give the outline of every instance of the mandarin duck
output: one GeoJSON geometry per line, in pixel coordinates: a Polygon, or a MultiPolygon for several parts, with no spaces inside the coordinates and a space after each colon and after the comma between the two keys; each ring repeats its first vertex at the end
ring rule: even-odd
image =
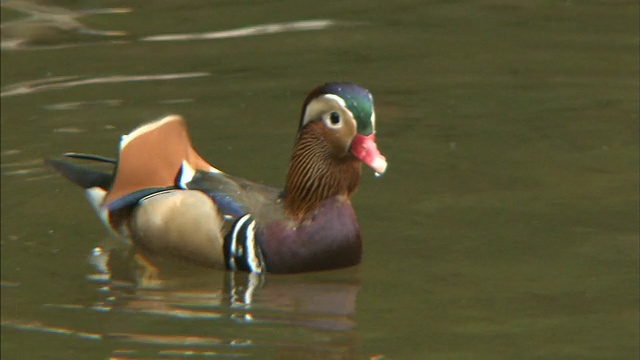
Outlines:
{"type": "Polygon", "coordinates": [[[371,93],[355,84],[332,82],[313,89],[305,100],[285,183],[282,190],[227,174],[209,164],[193,149],[183,117],[174,115],[143,125],[121,138],[117,160],[80,153],[65,153],[66,157],[114,163],[115,168],[112,174],[98,171],[60,160],[46,159],[46,163],[69,180],[85,189],[87,197],[105,225],[117,234],[129,238],[135,246],[152,253],[176,258],[207,267],[254,272],[291,273],[335,269],[357,265],[361,259],[362,246],[358,223],[350,198],[359,185],[362,161],[379,175],[385,172],[388,163],[378,150],[375,141],[375,115],[371,93]]]}

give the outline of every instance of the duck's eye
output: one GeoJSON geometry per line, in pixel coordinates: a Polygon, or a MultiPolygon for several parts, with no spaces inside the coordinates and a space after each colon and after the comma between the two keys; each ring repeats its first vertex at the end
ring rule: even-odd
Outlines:
{"type": "Polygon", "coordinates": [[[330,112],[324,116],[324,119],[327,126],[331,128],[338,128],[342,125],[341,118],[340,114],[337,112],[330,112]]]}
{"type": "Polygon", "coordinates": [[[340,121],[340,115],[336,112],[331,112],[330,115],[330,120],[332,124],[337,125],[340,121]]]}

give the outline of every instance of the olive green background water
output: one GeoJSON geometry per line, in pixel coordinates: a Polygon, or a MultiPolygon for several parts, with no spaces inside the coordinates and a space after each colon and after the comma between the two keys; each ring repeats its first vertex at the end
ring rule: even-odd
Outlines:
{"type": "Polygon", "coordinates": [[[638,359],[638,6],[636,1],[320,1],[97,1],[41,1],[47,8],[20,1],[3,1],[2,14],[2,352],[3,359],[137,359],[160,358],[397,359],[638,359]],[[262,285],[219,272],[193,269],[172,273],[172,280],[157,288],[119,288],[99,275],[86,258],[109,238],[78,189],[44,169],[41,158],[72,150],[114,156],[119,137],[144,122],[175,112],[186,117],[196,149],[210,162],[228,172],[273,185],[282,184],[302,102],[310,88],[329,80],[353,81],[372,90],[376,104],[379,147],[390,163],[388,173],[378,180],[366,169],[354,201],[365,242],[364,263],[353,269],[293,276],[266,276],[262,285]],[[315,19],[315,29],[276,28],[272,33],[219,33],[211,39],[196,39],[196,34],[315,19]],[[183,38],[150,40],[165,34],[181,34],[183,38]],[[95,14],[97,8],[125,8],[95,14]]]}

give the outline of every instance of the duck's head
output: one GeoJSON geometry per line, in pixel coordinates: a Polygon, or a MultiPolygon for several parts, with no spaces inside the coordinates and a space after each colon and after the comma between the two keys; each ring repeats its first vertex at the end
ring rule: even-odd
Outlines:
{"type": "Polygon", "coordinates": [[[385,157],[381,155],[375,142],[375,114],[372,95],[367,90],[352,83],[332,82],[318,87],[311,91],[304,103],[298,133],[298,138],[308,126],[318,127],[329,147],[332,155],[336,157],[346,157],[353,155],[371,168],[378,174],[384,174],[387,164],[385,157]]]}

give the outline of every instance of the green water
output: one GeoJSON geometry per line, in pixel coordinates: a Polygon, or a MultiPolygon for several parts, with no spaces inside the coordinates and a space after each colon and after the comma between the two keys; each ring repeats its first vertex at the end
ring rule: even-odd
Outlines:
{"type": "Polygon", "coordinates": [[[115,2],[49,1],[46,8],[15,1],[2,2],[2,246],[2,357],[9,359],[206,358],[353,359],[638,359],[638,195],[638,4],[631,1],[470,1],[238,2],[187,1],[115,2]],[[378,146],[390,163],[388,173],[378,180],[367,170],[354,200],[365,243],[364,263],[356,268],[323,273],[256,279],[197,269],[180,269],[153,290],[118,287],[99,277],[86,258],[109,237],[76,188],[42,168],[42,158],[73,150],[114,156],[119,136],[145,122],[174,112],[186,117],[196,149],[212,164],[230,173],[274,185],[282,184],[303,98],[312,87],[330,80],[352,81],[370,89],[376,102],[378,146]],[[260,35],[219,33],[211,39],[185,39],[184,34],[198,34],[315,19],[317,28],[298,31],[291,27],[260,35]],[[129,10],[80,15],[82,11],[118,6],[129,10]],[[182,34],[182,40],[149,41],[166,34],[182,34]]]}

